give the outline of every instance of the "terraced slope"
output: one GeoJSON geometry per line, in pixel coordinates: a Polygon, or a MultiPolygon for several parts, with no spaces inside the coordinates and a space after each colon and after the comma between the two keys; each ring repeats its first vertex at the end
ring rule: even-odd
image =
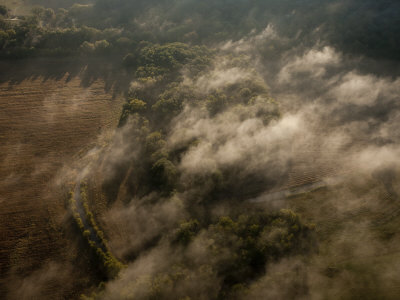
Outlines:
{"type": "MultiPolygon", "coordinates": [[[[0,262],[0,295],[8,294],[9,298],[24,299],[24,287],[36,286],[34,292],[39,298],[44,296],[56,299],[64,297],[75,297],[69,292],[76,290],[91,278],[83,271],[71,277],[77,282],[63,282],[64,272],[75,272],[68,269],[79,260],[79,254],[72,237],[65,229],[66,212],[63,196],[63,192],[57,184],[62,166],[71,162],[73,158],[89,149],[96,140],[99,133],[107,129],[115,128],[120,113],[121,99],[113,97],[104,91],[105,83],[101,80],[94,80],[90,86],[85,88],[81,86],[80,76],[71,77],[69,73],[60,73],[62,77],[26,76],[18,76],[18,81],[3,81],[0,85],[0,262]],[[48,267],[62,270],[49,276],[48,267]],[[41,272],[47,273],[44,280],[41,272]]],[[[9,77],[13,79],[13,74],[21,74],[25,66],[6,65],[9,77]]]]}

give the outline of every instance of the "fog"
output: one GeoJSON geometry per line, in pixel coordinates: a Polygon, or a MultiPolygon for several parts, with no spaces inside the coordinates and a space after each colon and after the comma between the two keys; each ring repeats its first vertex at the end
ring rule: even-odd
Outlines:
{"type": "MultiPolygon", "coordinates": [[[[279,54],[280,59],[273,62],[273,68],[269,68],[269,61],[260,57],[256,48],[261,43],[269,44],[284,39],[269,26],[259,34],[245,37],[237,42],[228,41],[221,46],[222,51],[249,55],[249,60],[263,76],[270,89],[270,95],[279,102],[282,116],[266,123],[258,114],[260,108],[269,111],[268,102],[261,98],[255,99],[254,105],[244,108],[232,107],[212,117],[202,108],[189,105],[174,119],[166,141],[166,147],[171,149],[194,140],[198,141],[183,154],[178,165],[182,189],[175,197],[180,200],[168,200],[165,205],[178,205],[171,211],[156,205],[145,211],[135,208],[136,204],[145,200],[133,199],[128,211],[124,208],[116,214],[124,214],[123,218],[106,216],[131,231],[111,237],[117,251],[127,246],[135,251],[146,242],[140,240],[168,231],[168,227],[185,214],[176,213],[180,202],[199,203],[209,187],[207,182],[202,183],[192,178],[225,169],[230,171],[235,184],[245,188],[240,182],[251,176],[262,179],[256,188],[265,210],[272,211],[293,206],[283,197],[268,197],[275,190],[281,190],[290,183],[289,173],[306,162],[305,171],[317,173],[317,177],[329,191],[320,201],[324,204],[310,203],[306,209],[314,210],[312,219],[335,227],[332,234],[319,233],[323,237],[317,253],[304,257],[289,258],[267,266],[265,275],[250,284],[242,299],[327,299],[367,297],[369,293],[391,299],[395,294],[392,288],[397,285],[396,266],[385,262],[374,263],[371,259],[398,247],[397,240],[381,241],[371,224],[375,217],[357,218],[357,210],[384,211],[387,202],[381,201],[378,190],[382,189],[380,177],[370,178],[379,171],[398,173],[399,141],[395,125],[398,113],[396,101],[400,86],[398,77],[365,72],[360,58],[346,56],[341,50],[331,46],[318,44],[308,48],[291,49],[279,54]],[[347,260],[364,271],[341,270],[347,260]],[[140,224],[134,225],[132,220],[139,220],[140,224]],[[354,222],[349,215],[354,214],[354,222]]],[[[127,288],[138,298],[148,298],[151,287],[140,281],[148,276],[163,272],[175,264],[176,257],[189,259],[196,268],[216,257],[210,257],[206,247],[210,240],[207,231],[197,237],[186,251],[172,254],[161,238],[156,246],[142,254],[120,274],[120,278],[108,284],[102,298],[111,299],[121,297],[127,288]]],[[[203,93],[234,84],[239,81],[255,80],[251,72],[244,69],[227,67],[218,59],[211,71],[194,81],[186,79],[182,84],[189,84],[203,93]]],[[[195,269],[186,280],[170,291],[172,297],[189,293],[195,299],[215,298],[219,279],[210,274],[199,280],[195,269]],[[198,280],[194,288],[190,280],[198,280]]],[[[240,193],[235,195],[227,194],[231,199],[215,206],[207,213],[219,215],[235,210],[235,206],[253,200],[240,193]]]]}
{"type": "MultiPolygon", "coordinates": [[[[66,180],[78,182],[101,175],[102,191],[107,199],[107,207],[99,216],[110,250],[125,265],[118,276],[86,291],[95,299],[394,299],[399,288],[398,263],[399,236],[396,230],[400,213],[398,180],[399,176],[400,135],[398,131],[400,86],[397,36],[399,27],[393,11],[400,7],[395,1],[374,2],[370,1],[231,1],[206,1],[200,4],[189,1],[160,1],[94,1],[94,5],[73,19],[76,25],[86,24],[102,29],[112,27],[125,38],[138,37],[138,50],[132,48],[123,59],[124,67],[118,65],[125,77],[127,102],[123,109],[120,125],[110,136],[100,135],[96,146],[73,164],[60,169],[57,179],[60,185],[66,180]],[[251,261],[246,242],[266,255],[256,262],[251,261]],[[154,57],[169,47],[177,47],[159,60],[154,57]],[[184,42],[188,44],[165,44],[171,42],[184,42]],[[98,16],[109,16],[102,22],[98,16]],[[137,59],[131,63],[128,54],[137,59]],[[253,238],[251,229],[259,232],[253,238]]],[[[31,287],[32,278],[44,285],[58,269],[58,265],[51,265],[44,271],[38,271],[22,281],[23,293],[39,294],[31,287]]],[[[45,116],[51,123],[56,108],[51,105],[45,116]]],[[[116,52],[91,52],[97,55],[121,55],[116,52]]],[[[73,100],[79,102],[82,95],[73,100]]]]}

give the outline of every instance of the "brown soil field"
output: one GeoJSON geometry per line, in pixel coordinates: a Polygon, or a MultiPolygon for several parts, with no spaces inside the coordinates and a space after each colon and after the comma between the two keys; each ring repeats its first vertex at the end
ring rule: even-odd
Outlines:
{"type": "Polygon", "coordinates": [[[42,61],[31,64],[27,62],[0,63],[0,154],[0,296],[9,299],[74,299],[95,280],[96,275],[90,267],[78,236],[74,234],[65,202],[61,171],[63,166],[72,164],[74,160],[93,146],[100,133],[116,128],[123,99],[106,91],[107,83],[99,78],[92,79],[89,84],[84,81],[79,69],[73,68],[66,71],[57,60],[45,63],[42,61]],[[51,74],[45,71],[52,70],[51,74]]]}

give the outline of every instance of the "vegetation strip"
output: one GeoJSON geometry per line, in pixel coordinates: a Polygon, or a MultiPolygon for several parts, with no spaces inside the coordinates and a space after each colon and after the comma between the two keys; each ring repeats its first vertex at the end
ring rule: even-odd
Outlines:
{"type": "Polygon", "coordinates": [[[113,278],[117,276],[119,272],[123,267],[123,264],[115,258],[107,247],[107,244],[102,231],[98,227],[92,214],[89,209],[87,197],[87,183],[78,183],[75,185],[74,192],[69,192],[69,202],[73,217],[80,231],[101,264],[102,264],[103,270],[108,278],[113,278]]]}

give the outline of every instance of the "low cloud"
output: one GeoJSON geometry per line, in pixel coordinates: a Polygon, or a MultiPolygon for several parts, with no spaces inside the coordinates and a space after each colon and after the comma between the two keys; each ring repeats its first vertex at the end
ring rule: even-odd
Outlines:
{"type": "Polygon", "coordinates": [[[320,77],[325,75],[328,67],[334,66],[341,62],[340,56],[332,47],[326,46],[320,50],[312,49],[307,52],[303,55],[299,57],[295,57],[290,59],[280,71],[278,75],[278,82],[281,84],[289,84],[292,79],[298,76],[306,76],[311,79],[320,77]]]}
{"type": "Polygon", "coordinates": [[[14,278],[12,283],[9,287],[9,292],[6,299],[19,299],[23,300],[28,299],[35,299],[46,298],[48,295],[48,290],[55,289],[59,289],[67,292],[72,287],[72,283],[70,279],[72,275],[71,268],[56,262],[49,262],[39,269],[35,271],[28,276],[22,278],[18,277],[14,278]]]}
{"type": "MultiPolygon", "coordinates": [[[[183,110],[173,119],[164,136],[166,152],[183,151],[174,165],[179,172],[178,189],[172,192],[172,196],[164,197],[155,191],[144,196],[131,197],[129,204],[116,203],[103,217],[113,253],[130,261],[117,279],[108,283],[100,299],[116,299],[133,296],[139,299],[157,295],[190,296],[196,299],[210,299],[217,295],[223,279],[205,266],[210,263],[219,263],[232,254],[230,248],[216,255],[210,255],[209,249],[213,247],[210,230],[202,229],[186,248],[175,246],[169,241],[181,222],[191,217],[191,210],[210,219],[233,212],[242,204],[259,206],[261,210],[272,212],[289,207],[298,208],[305,216],[305,220],[316,223],[317,244],[308,256],[294,256],[265,264],[265,273],[247,284],[238,298],[247,299],[269,298],[278,299],[318,299],[348,297],[363,295],[362,287],[369,284],[374,292],[390,295],[384,291],[386,280],[392,284],[397,281],[393,267],[382,262],[370,264],[370,258],[379,255],[385,248],[396,249],[397,241],[386,242],[377,234],[373,212],[385,212],[385,207],[394,204],[381,196],[391,190],[396,197],[397,189],[387,175],[399,173],[399,136],[397,128],[399,113],[396,101],[399,90],[399,79],[367,72],[362,67],[363,59],[349,58],[333,47],[320,44],[310,47],[299,46],[284,50],[272,64],[258,52],[267,42],[287,43],[287,39],[279,35],[271,24],[260,34],[253,33],[237,42],[229,41],[220,47],[220,51],[234,55],[245,53],[248,61],[261,63],[256,67],[265,77],[265,83],[251,66],[235,64],[228,60],[216,60],[211,68],[198,77],[193,78],[183,72],[184,80],[181,84],[190,87],[201,96],[245,82],[261,81],[263,88],[268,83],[271,88],[271,95],[264,94],[241,102],[228,103],[223,110],[213,114],[204,106],[186,101],[183,110]],[[214,204],[209,211],[202,211],[198,204],[210,190],[215,191],[215,197],[226,197],[228,201],[214,204]],[[271,96],[278,100],[282,115],[266,118],[274,113],[277,107],[271,96]],[[288,196],[303,194],[294,205],[288,196]],[[225,187],[223,196],[218,194],[217,183],[225,187]],[[307,193],[313,189],[324,190],[315,196],[307,193]],[[170,276],[182,276],[185,280],[171,280],[170,276]],[[302,190],[297,186],[313,183],[302,190]],[[375,276],[375,267],[379,270],[381,276],[375,276]],[[251,190],[248,194],[241,194],[243,189],[251,190]],[[189,269],[179,269],[183,265],[190,265],[189,269]],[[216,183],[206,178],[215,178],[216,183]]],[[[134,118],[118,131],[102,157],[102,168],[112,178],[121,166],[135,160],[142,146],[135,139],[138,120],[134,118]]],[[[131,88],[143,89],[147,87],[134,83],[131,88]]]]}

